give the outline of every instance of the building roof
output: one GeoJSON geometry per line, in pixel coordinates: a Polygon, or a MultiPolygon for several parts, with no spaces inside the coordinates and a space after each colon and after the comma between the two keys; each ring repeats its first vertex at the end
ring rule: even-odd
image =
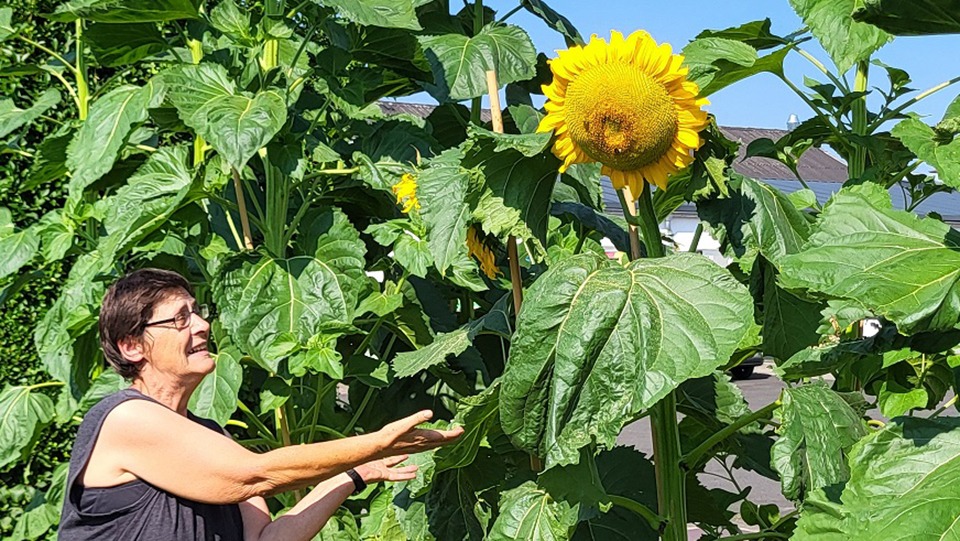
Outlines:
{"type": "MultiPolygon", "coordinates": [[[[436,106],[434,105],[381,100],[378,104],[383,113],[389,115],[403,114],[405,113],[424,118],[430,115],[436,106]]],[[[486,122],[491,121],[491,113],[489,109],[481,109],[481,121],[486,122]]]]}
{"type": "MultiPolygon", "coordinates": [[[[733,169],[746,176],[759,179],[794,179],[794,174],[785,166],[774,159],[758,157],[745,158],[747,146],[756,139],[766,138],[776,141],[787,134],[787,130],[759,128],[727,127],[720,126],[721,130],[727,138],[740,143],[737,159],[733,169]]],[[[842,183],[847,180],[847,167],[843,162],[819,148],[811,148],[802,154],[798,166],[799,175],[806,181],[842,183]]]]}

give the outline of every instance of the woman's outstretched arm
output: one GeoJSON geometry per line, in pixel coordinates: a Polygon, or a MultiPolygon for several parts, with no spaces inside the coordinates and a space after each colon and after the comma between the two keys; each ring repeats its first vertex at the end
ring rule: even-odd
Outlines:
{"type": "MultiPolygon", "coordinates": [[[[351,494],[355,486],[351,478],[343,472],[320,483],[299,502],[283,515],[271,521],[270,513],[265,500],[261,497],[255,497],[240,504],[244,527],[244,541],[308,541],[314,538],[340,506],[351,494]]],[[[408,456],[400,455],[357,466],[356,471],[369,484],[381,481],[400,481],[415,478],[417,466],[397,466],[408,456]]]]}
{"type": "Polygon", "coordinates": [[[318,443],[290,446],[258,454],[158,404],[144,400],[130,400],[116,407],[105,420],[94,451],[102,459],[116,468],[118,478],[130,474],[171,493],[194,501],[219,504],[243,502],[253,497],[269,495],[318,484],[349,469],[378,459],[424,451],[455,441],[463,432],[462,427],[451,430],[426,430],[416,426],[431,419],[431,412],[423,411],[387,425],[379,431],[364,435],[318,443]]]}

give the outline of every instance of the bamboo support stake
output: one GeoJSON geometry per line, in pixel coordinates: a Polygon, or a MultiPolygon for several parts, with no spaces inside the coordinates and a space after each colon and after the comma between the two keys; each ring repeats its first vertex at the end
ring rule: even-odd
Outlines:
{"type": "MultiPolygon", "coordinates": [[[[510,235],[507,242],[508,256],[515,316],[519,313],[522,303],[522,285],[517,244],[515,236],[510,235]]],[[[493,131],[497,133],[504,133],[499,94],[499,87],[496,72],[489,69],[486,73],[486,79],[490,101],[491,117],[493,131]]]]}

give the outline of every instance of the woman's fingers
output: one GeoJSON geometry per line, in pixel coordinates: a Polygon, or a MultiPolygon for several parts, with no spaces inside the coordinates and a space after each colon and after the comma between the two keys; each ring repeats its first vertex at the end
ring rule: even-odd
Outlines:
{"type": "Polygon", "coordinates": [[[409,458],[409,455],[405,454],[401,454],[403,455],[399,455],[386,458],[383,460],[384,464],[388,467],[392,467],[397,465],[409,458]]]}
{"type": "Polygon", "coordinates": [[[389,424],[385,428],[395,429],[400,434],[413,430],[419,424],[429,421],[433,416],[433,412],[429,410],[423,410],[389,424]]]}

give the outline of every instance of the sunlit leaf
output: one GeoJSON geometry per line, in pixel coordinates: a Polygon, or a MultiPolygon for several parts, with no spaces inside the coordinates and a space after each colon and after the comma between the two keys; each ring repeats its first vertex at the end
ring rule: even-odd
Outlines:
{"type": "Polygon", "coordinates": [[[122,148],[136,125],[147,119],[148,108],[158,106],[163,97],[163,88],[152,80],[142,87],[124,85],[109,92],[92,103],[88,116],[71,142],[67,151],[67,165],[72,174],[69,185],[70,199],[79,200],[84,190],[95,181],[111,170],[122,148]]]}
{"type": "Polygon", "coordinates": [[[901,417],[881,430],[866,437],[853,447],[849,455],[850,479],[841,490],[815,492],[805,503],[793,539],[800,541],[868,541],[880,538],[936,541],[956,538],[960,515],[960,507],[954,504],[960,497],[960,421],[951,417],[932,419],[901,417]]]}
{"type": "Polygon", "coordinates": [[[238,91],[234,82],[223,67],[217,64],[206,63],[199,65],[182,66],[163,73],[164,80],[169,86],[169,95],[184,123],[202,136],[235,168],[240,170],[257,151],[268,143],[286,122],[287,112],[285,99],[281,92],[272,89],[253,94],[238,91]]]}
{"type": "Polygon", "coordinates": [[[864,60],[893,38],[889,34],[871,25],[856,21],[851,17],[858,0],[790,0],[791,5],[833,60],[840,72],[846,72],[859,61],[864,60]]]}
{"type": "Polygon", "coordinates": [[[938,220],[919,217],[912,213],[893,209],[887,192],[873,183],[841,190],[826,205],[815,230],[801,252],[789,255],[782,260],[781,284],[788,289],[804,289],[837,298],[854,300],[867,309],[896,323],[901,332],[909,334],[926,330],[946,330],[954,327],[960,317],[960,233],[938,220]]]}
{"type": "Polygon", "coordinates": [[[53,403],[50,398],[31,387],[6,385],[0,395],[0,469],[20,459],[24,453],[28,453],[33,446],[43,427],[52,420],[54,411],[53,403]]]}
{"type": "Polygon", "coordinates": [[[125,23],[156,22],[180,19],[194,19],[199,18],[197,0],[72,0],[58,6],[55,12],[48,16],[51,20],[62,22],[70,22],[77,19],[82,19],[93,22],[116,23],[125,23]]]}
{"type": "Polygon", "coordinates": [[[13,100],[8,99],[0,100],[0,138],[4,137],[21,127],[30,123],[52,107],[56,106],[60,102],[61,96],[57,89],[49,88],[27,109],[20,109],[15,106],[13,100]]]}
{"type": "Polygon", "coordinates": [[[441,102],[468,99],[486,94],[486,70],[496,70],[500,86],[534,77],[535,73],[536,50],[526,32],[519,27],[511,25],[488,25],[483,28],[480,33],[473,37],[456,34],[420,37],[420,42],[427,55],[437,86],[430,90],[441,102]]]}
{"type": "Polygon", "coordinates": [[[523,539],[533,541],[559,541],[568,539],[568,532],[577,522],[577,514],[566,502],[554,500],[549,494],[534,483],[529,481],[520,486],[503,493],[500,504],[500,515],[494,523],[488,538],[492,540],[510,540],[523,539]]]}
{"type": "Polygon", "coordinates": [[[782,396],[781,425],[778,430],[779,438],[773,447],[771,461],[781,476],[783,494],[792,499],[801,499],[806,492],[846,481],[849,475],[844,453],[867,432],[859,415],[835,392],[822,385],[811,384],[785,389],[782,396]]]}
{"type": "Polygon", "coordinates": [[[625,268],[615,262],[593,255],[576,256],[551,267],[526,293],[501,388],[501,412],[503,428],[519,447],[546,457],[547,467],[576,462],[580,448],[594,441],[608,448],[612,447],[626,419],[648,407],[689,378],[705,376],[727,361],[748,330],[746,321],[754,309],[747,290],[722,269],[700,255],[680,254],[667,258],[635,261],[625,268]],[[624,366],[623,358],[635,359],[624,366]]]}
{"type": "Polygon", "coordinates": [[[411,30],[422,30],[414,11],[415,6],[413,0],[319,0],[323,5],[331,7],[346,19],[362,25],[376,26],[388,28],[401,28],[411,30]]]}
{"type": "Polygon", "coordinates": [[[936,169],[938,178],[947,185],[960,190],[960,137],[945,141],[929,126],[918,118],[913,117],[902,121],[891,130],[892,135],[898,139],[921,159],[936,169]]]}

